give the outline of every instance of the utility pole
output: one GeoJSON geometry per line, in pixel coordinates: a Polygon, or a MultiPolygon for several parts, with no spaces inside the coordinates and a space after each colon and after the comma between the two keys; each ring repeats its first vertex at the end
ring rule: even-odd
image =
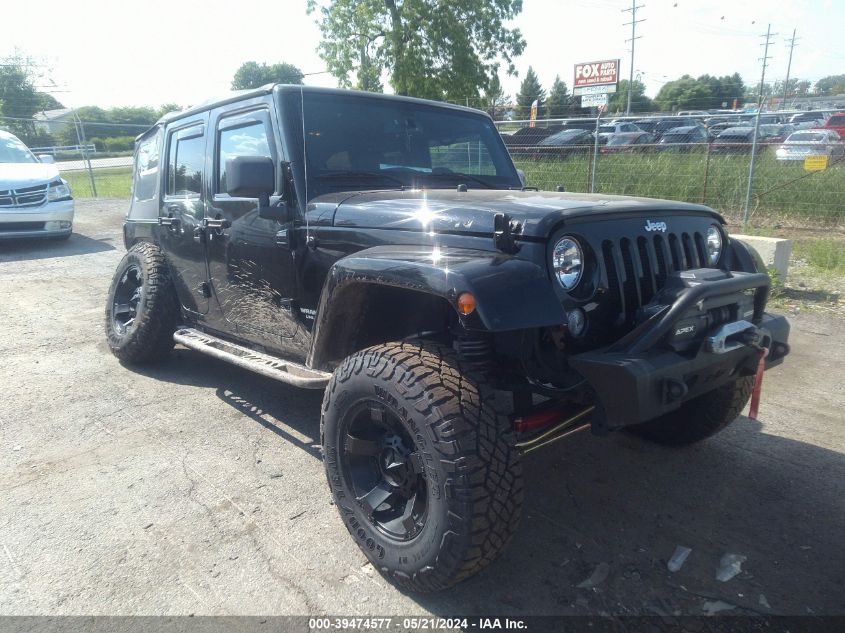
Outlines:
{"type": "Polygon", "coordinates": [[[630,40],[626,40],[626,42],[630,41],[631,45],[631,55],[629,79],[628,93],[627,98],[626,115],[630,115],[631,108],[633,84],[634,66],[635,40],[641,38],[641,36],[636,36],[636,25],[641,22],[645,21],[644,19],[638,20],[636,18],[637,9],[643,8],[646,5],[637,5],[636,0],[632,0],[632,4],[630,8],[621,10],[624,12],[631,12],[631,22],[622,24],[624,26],[631,25],[631,36],[630,40]]]}
{"type": "Polygon", "coordinates": [[[789,55],[788,68],[787,66],[786,78],[784,84],[783,97],[781,105],[783,107],[780,109],[785,109],[788,90],[793,52],[795,45],[796,37],[796,33],[797,29],[794,28],[792,37],[790,42],[789,55]]]}
{"type": "Polygon", "coordinates": [[[761,80],[758,93],[758,100],[752,144],[747,189],[744,212],[743,229],[747,226],[748,221],[755,163],[758,141],[758,136],[764,96],[765,78],[768,60],[768,50],[771,39],[775,34],[771,33],[771,24],[769,24],[765,36],[764,51],[764,55],[762,59],[762,67],[761,80]]]}

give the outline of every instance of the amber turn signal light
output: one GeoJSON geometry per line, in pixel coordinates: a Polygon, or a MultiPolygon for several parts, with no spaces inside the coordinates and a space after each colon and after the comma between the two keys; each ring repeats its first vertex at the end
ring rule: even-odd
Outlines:
{"type": "Polygon", "coordinates": [[[469,315],[476,309],[476,301],[474,295],[469,292],[462,292],[457,298],[457,307],[459,312],[464,315],[469,315]]]}

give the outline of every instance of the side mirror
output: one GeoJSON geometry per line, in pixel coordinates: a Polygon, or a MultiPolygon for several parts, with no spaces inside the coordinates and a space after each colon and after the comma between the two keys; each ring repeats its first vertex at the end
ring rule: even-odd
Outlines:
{"type": "Polygon", "coordinates": [[[36,156],[40,162],[44,164],[54,164],[55,160],[53,156],[49,154],[40,154],[36,156]]]}
{"type": "Polygon", "coordinates": [[[274,193],[276,186],[275,166],[271,158],[260,156],[238,156],[226,161],[226,183],[227,193],[232,197],[257,198],[259,202],[259,216],[263,218],[286,222],[290,219],[288,204],[289,200],[287,178],[285,173],[285,183],[281,204],[277,206],[270,206],[270,196],[274,193]]]}

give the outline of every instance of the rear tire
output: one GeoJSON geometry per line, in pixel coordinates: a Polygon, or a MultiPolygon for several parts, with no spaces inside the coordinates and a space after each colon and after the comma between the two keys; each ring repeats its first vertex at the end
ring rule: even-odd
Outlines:
{"type": "Polygon", "coordinates": [[[521,465],[508,418],[496,400],[496,394],[480,377],[471,375],[451,348],[434,344],[388,343],[355,353],[337,368],[324,394],[321,434],[326,473],[334,501],[349,532],[372,564],[396,584],[413,591],[428,592],[444,589],[481,570],[498,556],[517,529],[523,498],[521,465]]]}
{"type": "Polygon", "coordinates": [[[650,421],[626,428],[628,431],[655,443],[668,446],[683,446],[692,444],[705,439],[721,431],[738,417],[748,401],[754,384],[754,375],[737,379],[709,392],[701,395],[683,404],[679,409],[650,421]]]}
{"type": "Polygon", "coordinates": [[[108,344],[113,354],[121,360],[130,363],[146,363],[160,360],[167,356],[174,345],[173,336],[179,317],[179,305],[164,254],[158,247],[150,243],[143,242],[135,245],[126,253],[117,268],[108,293],[105,328],[108,344]]]}

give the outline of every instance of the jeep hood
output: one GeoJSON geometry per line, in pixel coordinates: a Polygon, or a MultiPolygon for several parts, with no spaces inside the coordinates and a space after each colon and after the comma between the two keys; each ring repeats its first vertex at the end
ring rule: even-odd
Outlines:
{"type": "Polygon", "coordinates": [[[52,164],[36,163],[0,163],[0,190],[16,189],[43,184],[59,178],[59,172],[56,166],[52,164]]]}
{"type": "Polygon", "coordinates": [[[495,190],[473,190],[466,192],[431,190],[360,192],[341,196],[334,194],[314,199],[310,204],[325,209],[325,205],[333,205],[333,225],[340,227],[371,228],[482,235],[492,235],[495,214],[504,213],[521,224],[521,231],[516,237],[531,238],[546,238],[558,225],[571,219],[594,215],[597,220],[632,214],[646,216],[651,219],[676,215],[707,215],[723,221],[717,213],[705,206],[657,199],[590,194],[495,190]]]}

